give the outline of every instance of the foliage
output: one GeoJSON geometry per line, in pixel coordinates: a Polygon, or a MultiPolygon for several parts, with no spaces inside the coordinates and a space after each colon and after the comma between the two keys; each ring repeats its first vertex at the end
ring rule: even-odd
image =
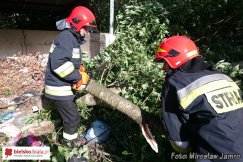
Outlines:
{"type": "Polygon", "coordinates": [[[55,23],[60,17],[61,16],[47,15],[40,14],[22,13],[10,13],[0,12],[0,28],[5,29],[30,29],[47,30],[56,30],[55,23]]]}
{"type": "MultiPolygon", "coordinates": [[[[169,22],[166,16],[167,13],[162,4],[155,1],[148,2],[137,2],[133,4],[123,6],[119,11],[116,17],[117,26],[116,31],[116,41],[92,60],[83,63],[92,72],[92,76],[102,84],[108,87],[116,87],[122,89],[120,94],[146,111],[158,115],[159,109],[161,86],[164,79],[164,74],[162,71],[162,66],[153,62],[155,51],[159,43],[168,33],[168,26],[169,22]]],[[[118,113],[107,110],[103,110],[102,113],[107,115],[106,121],[110,123],[115,123],[112,135],[113,143],[109,151],[115,161],[147,161],[152,158],[158,158],[160,162],[161,160],[168,161],[167,156],[164,158],[165,151],[162,146],[159,146],[161,151],[158,155],[152,153],[147,155],[148,150],[152,151],[148,144],[145,141],[137,125],[130,120],[118,113]]],[[[165,138],[158,137],[160,144],[166,142],[165,138]]],[[[98,114],[96,109],[96,118],[99,118],[98,114]]]]}
{"type": "MultiPolygon", "coordinates": [[[[110,10],[109,1],[111,0],[90,0],[90,7],[96,17],[96,22],[98,25],[98,30],[103,32],[107,32],[108,34],[109,26],[109,19],[110,13],[109,15],[110,10]]],[[[117,4],[116,6],[118,7],[117,4]]]]}
{"type": "MultiPolygon", "coordinates": [[[[231,34],[236,31],[232,30],[228,33],[222,32],[226,30],[223,25],[233,24],[230,28],[235,25],[240,26],[241,23],[237,16],[232,16],[236,19],[231,19],[229,15],[230,10],[225,11],[223,10],[237,2],[204,1],[204,2],[187,0],[183,1],[165,1],[159,3],[155,1],[145,2],[129,1],[129,5],[125,5],[119,11],[116,17],[116,41],[100,54],[91,62],[86,63],[95,78],[108,87],[120,87],[122,95],[148,112],[158,114],[154,108],[158,107],[161,85],[164,78],[160,65],[155,65],[152,60],[157,45],[163,38],[169,35],[181,34],[191,36],[198,44],[202,53],[207,55],[208,60],[217,62],[219,58],[240,58],[240,56],[235,50],[241,51],[240,40],[231,34]],[[230,41],[237,43],[232,45],[230,41]],[[204,14],[209,12],[210,15],[204,14]],[[220,57],[216,54],[219,53],[220,57]],[[207,24],[206,28],[204,24],[207,24]]],[[[128,121],[123,122],[126,126],[113,130],[113,139],[117,139],[115,145],[116,147],[120,146],[121,149],[115,151],[111,149],[110,151],[116,161],[146,161],[149,159],[159,159],[159,161],[174,161],[170,159],[171,148],[166,138],[158,137],[159,132],[154,133],[158,142],[160,153],[154,156],[152,152],[148,152],[149,146],[143,143],[144,140],[136,126],[128,121]],[[126,133],[120,134],[121,130],[126,133]]],[[[228,66],[221,69],[221,71],[229,75],[241,85],[239,77],[242,77],[242,69],[238,66],[232,67],[228,66]]],[[[214,66],[218,69],[223,65],[221,61],[214,66]]],[[[119,116],[114,116],[109,111],[109,114],[113,116],[113,120],[119,120],[119,116]]],[[[239,26],[236,30],[241,31],[239,26]]]]}
{"type": "Polygon", "coordinates": [[[56,152],[52,152],[52,157],[51,161],[54,162],[65,162],[69,159],[74,155],[80,155],[84,157],[88,158],[88,147],[86,146],[84,146],[78,149],[77,148],[71,149],[67,147],[61,146],[54,146],[53,144],[53,147],[58,147],[53,150],[57,150],[56,152]]]}
{"type": "MultiPolygon", "coordinates": [[[[98,25],[99,31],[105,32],[107,33],[109,32],[110,18],[110,0],[90,0],[89,2],[89,6],[90,8],[94,13],[96,17],[96,21],[98,25]]],[[[124,4],[128,5],[133,4],[137,1],[135,0],[117,0],[119,1],[114,1],[114,15],[116,16],[118,12],[122,10],[121,6],[125,5],[124,4]]],[[[118,24],[119,23],[115,21],[113,25],[114,25],[114,28],[116,28],[118,24]]]]}
{"type": "Polygon", "coordinates": [[[214,65],[215,69],[216,69],[226,74],[232,78],[239,86],[242,90],[243,88],[242,80],[243,78],[243,69],[239,64],[235,65],[230,64],[232,63],[226,62],[224,61],[226,60],[222,60],[218,62],[214,65]]]}
{"type": "Polygon", "coordinates": [[[243,48],[243,38],[242,40],[243,32],[243,22],[242,20],[243,12],[241,9],[243,6],[243,1],[239,0],[218,0],[214,1],[208,0],[172,0],[170,1],[165,1],[164,5],[169,13],[167,18],[171,21],[170,30],[170,34],[181,34],[190,35],[197,43],[200,48],[200,51],[209,59],[215,62],[219,61],[223,58],[227,61],[236,61],[243,58],[242,52],[243,48]]]}
{"type": "Polygon", "coordinates": [[[161,4],[156,2],[152,2],[148,3],[142,3],[135,5],[128,5],[124,6],[124,12],[121,12],[116,16],[118,24],[116,31],[117,40],[104,51],[97,56],[92,63],[87,64],[91,70],[98,69],[94,75],[99,82],[109,87],[113,86],[122,88],[122,95],[144,109],[148,110],[152,107],[156,107],[156,102],[157,104],[164,75],[161,69],[161,65],[157,65],[153,63],[154,53],[159,41],[164,38],[166,33],[168,33],[168,20],[165,18],[166,12],[161,4]]]}
{"type": "Polygon", "coordinates": [[[84,103],[80,100],[75,101],[77,102],[78,108],[80,114],[82,119],[86,120],[90,118],[91,114],[90,114],[93,109],[92,108],[88,108],[85,104],[86,103],[84,103]]]}

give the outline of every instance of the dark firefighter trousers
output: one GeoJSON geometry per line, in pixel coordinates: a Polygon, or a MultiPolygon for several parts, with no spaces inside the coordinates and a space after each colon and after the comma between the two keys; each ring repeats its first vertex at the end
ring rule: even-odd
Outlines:
{"type": "Polygon", "coordinates": [[[76,133],[77,133],[78,129],[80,126],[80,116],[78,110],[78,108],[76,104],[75,100],[53,100],[56,105],[61,116],[63,121],[63,131],[68,134],[72,135],[76,133]]]}

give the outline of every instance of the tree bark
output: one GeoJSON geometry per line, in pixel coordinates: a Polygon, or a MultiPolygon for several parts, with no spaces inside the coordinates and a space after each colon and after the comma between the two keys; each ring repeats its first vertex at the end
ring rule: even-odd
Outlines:
{"type": "Polygon", "coordinates": [[[123,113],[129,117],[133,120],[138,124],[141,124],[142,122],[142,116],[140,108],[132,103],[128,100],[118,95],[101,85],[92,80],[91,80],[86,89],[86,91],[96,97],[110,106],[115,109],[123,113]]]}
{"type": "Polygon", "coordinates": [[[145,120],[144,120],[142,111],[139,107],[128,100],[118,95],[101,85],[92,80],[91,80],[86,88],[86,91],[92,95],[99,99],[113,108],[125,114],[126,115],[138,124],[141,129],[144,136],[147,141],[155,152],[158,152],[158,149],[157,144],[152,135],[149,128],[148,129],[148,125],[145,120]]]}

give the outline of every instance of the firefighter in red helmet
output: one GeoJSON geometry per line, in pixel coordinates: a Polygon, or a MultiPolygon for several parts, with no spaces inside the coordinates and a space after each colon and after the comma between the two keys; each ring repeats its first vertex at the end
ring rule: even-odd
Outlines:
{"type": "Polygon", "coordinates": [[[87,8],[82,6],[79,6],[74,8],[69,16],[65,19],[69,26],[76,32],[78,32],[83,28],[91,32],[96,31],[97,26],[96,25],[95,21],[95,17],[93,13],[87,8]]]}
{"type": "Polygon", "coordinates": [[[50,49],[48,61],[45,74],[45,96],[54,102],[57,106],[59,112],[63,120],[63,137],[61,141],[66,144],[72,147],[80,145],[80,140],[77,133],[80,123],[80,117],[77,106],[75,100],[75,91],[80,89],[80,91],[84,90],[88,83],[89,75],[83,70],[84,68],[82,65],[82,58],[80,46],[81,44],[85,43],[84,37],[87,32],[94,32],[97,28],[95,24],[95,17],[93,13],[87,8],[83,6],[76,6],[72,11],[70,15],[65,19],[56,22],[57,29],[62,31],[56,36],[53,42],[50,49]]]}
{"type": "MultiPolygon", "coordinates": [[[[163,68],[166,73],[166,78],[164,83],[161,97],[162,103],[162,108],[163,124],[167,131],[170,142],[175,151],[187,154],[188,158],[194,159],[199,162],[206,162],[211,161],[216,162],[220,161],[235,162],[243,162],[243,138],[242,134],[243,126],[242,122],[243,110],[243,103],[241,90],[233,80],[226,75],[219,72],[213,69],[212,66],[205,62],[199,52],[194,42],[186,36],[173,36],[162,41],[158,48],[155,56],[156,60],[164,63],[163,68]]],[[[176,153],[171,153],[171,159],[175,154],[176,153]]]]}

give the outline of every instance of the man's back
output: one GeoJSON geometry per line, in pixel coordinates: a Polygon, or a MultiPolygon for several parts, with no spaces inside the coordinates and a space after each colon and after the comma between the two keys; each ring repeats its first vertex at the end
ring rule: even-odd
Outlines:
{"type": "MultiPolygon", "coordinates": [[[[234,155],[238,157],[238,153],[243,156],[243,136],[241,136],[243,128],[243,124],[241,124],[243,113],[243,105],[239,87],[227,76],[216,71],[206,70],[194,73],[190,73],[179,71],[176,72],[169,77],[167,83],[172,90],[168,92],[176,93],[178,99],[178,103],[181,114],[186,114],[183,116],[188,116],[184,124],[184,130],[188,132],[180,132],[185,133],[189,136],[190,141],[195,151],[201,154],[208,154],[208,152],[212,154],[223,155],[219,158],[229,158],[234,155]],[[226,155],[232,155],[230,157],[226,155]]],[[[165,114],[170,109],[165,107],[165,114]]],[[[237,159],[233,159],[234,162],[237,159]]]]}

